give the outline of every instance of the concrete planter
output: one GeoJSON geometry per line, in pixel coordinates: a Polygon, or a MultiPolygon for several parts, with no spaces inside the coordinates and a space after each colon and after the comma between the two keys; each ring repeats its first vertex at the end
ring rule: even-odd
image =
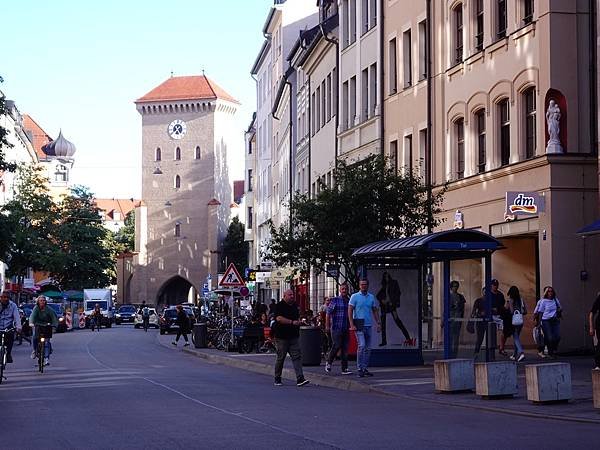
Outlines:
{"type": "Polygon", "coordinates": [[[446,360],[436,360],[434,363],[434,370],[435,388],[436,392],[443,393],[467,391],[475,389],[474,370],[474,364],[472,359],[448,359],[446,360]]]}
{"type": "Polygon", "coordinates": [[[475,364],[475,374],[476,394],[485,398],[512,397],[517,393],[517,367],[515,362],[511,361],[500,361],[494,362],[479,363],[475,364]]]}
{"type": "Polygon", "coordinates": [[[593,398],[593,402],[594,408],[599,409],[600,409],[600,370],[592,370],[592,376],[593,398]]]}
{"type": "Polygon", "coordinates": [[[551,363],[547,364],[535,364],[526,366],[527,399],[536,403],[566,401],[572,399],[571,370],[570,364],[566,363],[551,363]]]}

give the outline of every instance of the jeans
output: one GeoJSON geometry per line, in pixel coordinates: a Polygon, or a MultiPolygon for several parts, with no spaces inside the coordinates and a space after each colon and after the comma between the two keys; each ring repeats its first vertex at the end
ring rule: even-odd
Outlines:
{"type": "MultiPolygon", "coordinates": [[[[45,342],[44,351],[44,356],[45,358],[49,358],[51,351],[51,344],[50,339],[46,338],[45,342]]],[[[33,348],[37,355],[39,337],[36,331],[34,331],[32,342],[33,348]]]]}
{"type": "Polygon", "coordinates": [[[514,327],[513,338],[515,346],[513,356],[516,358],[524,352],[523,347],[520,340],[520,334],[522,330],[523,326],[524,325],[517,325],[515,326],[514,327]]]}
{"type": "Polygon", "coordinates": [[[188,342],[187,330],[184,330],[180,327],[177,331],[177,333],[175,341],[176,341],[177,343],[182,335],[186,343],[188,342]]]}
{"type": "Polygon", "coordinates": [[[544,336],[544,341],[550,355],[554,355],[558,347],[560,340],[560,320],[553,318],[550,319],[542,320],[542,325],[544,336]]]}
{"type": "Polygon", "coordinates": [[[371,349],[371,341],[372,331],[371,326],[364,326],[362,330],[356,330],[356,336],[358,345],[357,354],[357,367],[359,371],[363,371],[367,369],[369,364],[371,349]]]}
{"type": "Polygon", "coordinates": [[[287,354],[289,353],[293,364],[297,379],[300,380],[304,378],[303,373],[301,357],[301,352],[298,338],[287,339],[275,338],[275,344],[277,352],[277,357],[275,365],[274,374],[276,380],[280,380],[281,378],[284,362],[287,354]]]}
{"type": "Polygon", "coordinates": [[[341,362],[342,370],[347,370],[348,366],[348,356],[349,334],[349,330],[332,330],[331,335],[333,343],[327,359],[328,363],[332,364],[338,352],[341,351],[341,362]]]}

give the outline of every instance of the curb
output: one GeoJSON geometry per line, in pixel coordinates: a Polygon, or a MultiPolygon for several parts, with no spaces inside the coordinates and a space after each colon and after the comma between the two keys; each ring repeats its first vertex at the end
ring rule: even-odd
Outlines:
{"type": "MultiPolygon", "coordinates": [[[[379,394],[390,397],[406,399],[440,405],[484,411],[531,418],[572,422],[600,424],[600,419],[592,419],[559,415],[540,414],[531,412],[507,409],[481,405],[470,405],[448,401],[424,398],[417,396],[390,392],[349,379],[341,379],[309,372],[304,375],[311,383],[315,385],[354,392],[379,394]]],[[[262,374],[273,376],[273,367],[267,364],[244,360],[240,360],[218,355],[211,354],[189,348],[182,348],[183,352],[208,361],[214,363],[262,374]]],[[[283,369],[282,379],[296,381],[295,372],[291,369],[283,369]]],[[[164,346],[169,347],[161,343],[164,346]]]]}

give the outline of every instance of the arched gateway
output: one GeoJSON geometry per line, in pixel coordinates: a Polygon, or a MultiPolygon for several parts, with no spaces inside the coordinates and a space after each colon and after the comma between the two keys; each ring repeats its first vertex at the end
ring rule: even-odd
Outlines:
{"type": "Polygon", "coordinates": [[[165,282],[160,288],[157,293],[155,304],[160,305],[173,305],[194,300],[196,296],[197,291],[193,284],[181,276],[174,276],[165,282]]]}

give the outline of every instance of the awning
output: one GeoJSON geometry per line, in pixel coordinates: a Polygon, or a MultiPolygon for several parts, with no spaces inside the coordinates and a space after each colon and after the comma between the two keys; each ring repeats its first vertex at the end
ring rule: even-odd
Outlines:
{"type": "Polygon", "coordinates": [[[63,294],[60,292],[52,290],[50,290],[48,291],[42,292],[41,294],[47,297],[54,298],[63,298],[63,294]]]}
{"type": "Polygon", "coordinates": [[[381,263],[390,262],[412,264],[427,261],[432,262],[437,261],[465,259],[483,257],[503,247],[500,242],[488,234],[475,230],[447,230],[429,234],[370,243],[354,251],[353,256],[364,262],[371,260],[381,263]]]}
{"type": "Polygon", "coordinates": [[[600,220],[591,223],[577,231],[576,235],[577,234],[584,236],[597,234],[600,233],[600,220]]]}

